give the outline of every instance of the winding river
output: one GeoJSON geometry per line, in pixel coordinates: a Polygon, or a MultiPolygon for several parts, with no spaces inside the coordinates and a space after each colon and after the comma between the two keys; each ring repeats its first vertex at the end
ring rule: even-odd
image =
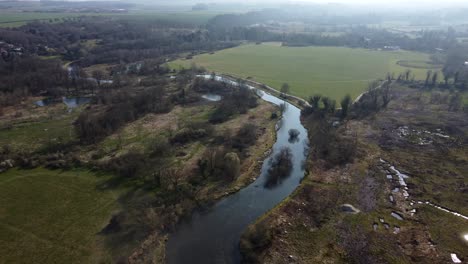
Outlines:
{"type": "MultiPolygon", "coordinates": [[[[256,90],[260,97],[265,101],[278,105],[285,104],[286,106],[281,119],[278,124],[277,139],[270,154],[263,163],[260,175],[255,181],[245,188],[234,194],[225,198],[206,211],[194,213],[191,219],[180,224],[174,234],[169,237],[166,250],[166,261],[171,264],[188,263],[240,263],[239,241],[242,234],[251,223],[279,203],[294,191],[299,184],[305,173],[303,165],[307,157],[308,141],[307,131],[300,122],[300,109],[278,98],[260,90],[256,90]],[[269,161],[274,156],[284,147],[288,147],[291,151],[293,156],[293,168],[291,174],[275,185],[265,185],[268,178],[268,170],[271,165],[269,161]],[[297,129],[300,133],[297,140],[293,141],[289,140],[289,129],[297,129]]],[[[237,86],[235,82],[216,76],[216,80],[226,82],[237,86]]]]}

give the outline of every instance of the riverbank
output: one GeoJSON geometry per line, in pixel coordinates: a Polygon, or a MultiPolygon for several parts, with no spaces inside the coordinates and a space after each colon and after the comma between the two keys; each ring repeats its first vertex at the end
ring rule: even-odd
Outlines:
{"type": "Polygon", "coordinates": [[[340,166],[328,167],[320,160],[310,160],[307,166],[310,173],[295,193],[288,199],[261,218],[243,235],[242,246],[244,257],[251,263],[335,263],[355,261],[368,263],[372,262],[409,263],[417,261],[436,263],[441,262],[451,262],[451,255],[455,254],[462,261],[468,259],[466,252],[466,241],[463,236],[468,228],[468,221],[447,211],[456,211],[465,215],[462,181],[466,180],[463,174],[467,169],[468,150],[464,144],[468,130],[468,125],[463,112],[450,112],[446,103],[434,100],[441,91],[434,91],[422,94],[417,90],[393,85],[391,89],[393,99],[385,110],[366,118],[349,120],[338,128],[338,136],[357,142],[357,151],[352,161],[340,166]],[[422,203],[411,202],[419,199],[431,201],[449,209],[444,211],[422,203]],[[342,209],[342,204],[352,204],[360,213],[350,213],[342,209]],[[261,246],[255,247],[252,241],[262,241],[261,246]]]}
{"type": "MultiPolygon", "coordinates": [[[[295,189],[304,175],[303,163],[306,157],[307,139],[307,131],[302,127],[300,119],[300,109],[288,103],[265,92],[259,93],[262,99],[278,106],[286,104],[283,108],[283,116],[277,130],[277,139],[272,152],[262,165],[261,173],[253,183],[234,194],[225,198],[206,211],[196,212],[191,219],[177,227],[176,232],[170,235],[167,248],[167,263],[185,263],[189,261],[199,263],[206,263],[217,259],[226,263],[238,263],[240,259],[238,245],[241,234],[248,225],[258,217],[278,203],[295,189]],[[288,148],[291,153],[295,158],[291,161],[293,165],[291,174],[273,184],[268,184],[270,175],[271,159],[277,156],[284,148],[288,148]],[[297,140],[290,140],[289,129],[295,129],[299,132],[297,140]],[[184,255],[179,252],[186,252],[184,255]],[[223,241],[218,240],[223,237],[223,241]]],[[[235,85],[232,80],[217,77],[216,80],[235,85]]]]}

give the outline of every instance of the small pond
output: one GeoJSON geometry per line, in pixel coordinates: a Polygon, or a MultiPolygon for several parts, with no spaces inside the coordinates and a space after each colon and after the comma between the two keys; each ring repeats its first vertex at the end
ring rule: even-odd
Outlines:
{"type": "Polygon", "coordinates": [[[56,98],[48,98],[41,100],[35,102],[35,105],[42,107],[62,102],[66,105],[68,109],[72,109],[77,107],[81,105],[89,103],[92,99],[89,97],[62,97],[62,99],[61,100],[56,98]]]}
{"type": "Polygon", "coordinates": [[[205,94],[204,93],[201,97],[209,101],[211,101],[216,102],[221,100],[222,98],[223,97],[217,94],[209,93],[205,94]]]}

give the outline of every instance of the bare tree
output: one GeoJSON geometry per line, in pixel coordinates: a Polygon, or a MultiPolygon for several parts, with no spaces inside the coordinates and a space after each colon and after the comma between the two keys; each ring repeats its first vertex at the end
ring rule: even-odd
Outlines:
{"type": "Polygon", "coordinates": [[[310,103],[314,109],[319,109],[320,99],[321,101],[321,95],[315,95],[313,96],[309,99],[309,101],[310,103]]]}
{"type": "Polygon", "coordinates": [[[405,80],[408,81],[411,73],[411,71],[409,68],[407,71],[406,69],[405,76],[405,80]]]}
{"type": "Polygon", "coordinates": [[[235,180],[240,174],[240,160],[238,156],[235,152],[229,152],[231,153],[227,153],[224,157],[224,170],[227,177],[231,180],[235,180]]]}
{"type": "Polygon", "coordinates": [[[432,79],[431,86],[434,87],[435,87],[436,83],[437,85],[438,77],[438,73],[436,72],[435,71],[432,77],[432,79]]]}
{"type": "Polygon", "coordinates": [[[425,85],[423,86],[427,87],[429,84],[430,79],[432,74],[432,71],[430,70],[428,70],[426,74],[425,85]]]}
{"type": "Polygon", "coordinates": [[[289,93],[290,89],[290,88],[289,84],[285,83],[283,83],[283,84],[280,91],[281,91],[282,95],[283,96],[284,96],[289,93]]]}
{"type": "Polygon", "coordinates": [[[101,87],[101,83],[104,78],[104,73],[100,70],[94,70],[92,73],[92,77],[95,79],[97,84],[99,88],[101,87]]]}
{"type": "Polygon", "coordinates": [[[344,119],[348,115],[349,107],[351,106],[351,102],[352,100],[350,95],[348,94],[341,100],[340,105],[341,103],[341,118],[344,119]]]}

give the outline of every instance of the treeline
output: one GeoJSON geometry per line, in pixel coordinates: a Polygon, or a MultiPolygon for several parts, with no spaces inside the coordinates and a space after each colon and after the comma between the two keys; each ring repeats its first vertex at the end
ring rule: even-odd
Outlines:
{"type": "Polygon", "coordinates": [[[243,14],[225,14],[216,16],[209,21],[207,25],[209,29],[218,28],[224,28],[243,27],[258,24],[266,23],[273,21],[282,23],[293,22],[301,22],[310,24],[325,25],[334,25],[353,24],[357,25],[362,24],[376,24],[380,22],[380,16],[372,14],[346,15],[337,15],[326,12],[323,7],[317,6],[311,7],[301,6],[296,7],[290,6],[289,8],[277,9],[272,8],[259,11],[254,11],[243,14]]]}
{"type": "Polygon", "coordinates": [[[355,157],[357,152],[357,139],[351,135],[343,135],[339,133],[338,129],[341,123],[346,119],[363,118],[379,111],[387,107],[392,98],[390,92],[392,80],[387,80],[382,82],[375,81],[369,84],[368,91],[362,94],[357,102],[353,102],[351,97],[347,95],[342,98],[339,103],[340,108],[337,109],[338,105],[336,101],[325,96],[315,95],[309,98],[309,106],[305,107],[302,113],[303,121],[309,132],[309,138],[311,149],[311,155],[317,159],[323,161],[326,168],[330,168],[342,165],[352,161],[355,157]]]}
{"type": "Polygon", "coordinates": [[[354,16],[343,16],[337,17],[315,13],[305,15],[299,12],[288,10],[269,9],[261,11],[251,12],[244,14],[237,14],[219,15],[208,22],[207,27],[214,39],[235,41],[240,40],[245,40],[257,42],[270,41],[278,41],[290,46],[308,46],[312,45],[329,46],[341,46],[371,48],[382,48],[385,46],[399,46],[401,49],[433,52],[437,49],[448,49],[456,46],[456,34],[454,30],[449,28],[447,31],[428,31],[420,32],[419,36],[415,38],[409,37],[403,34],[393,33],[383,29],[370,28],[362,25],[378,23],[378,19],[371,15],[367,16],[363,15],[358,17],[354,16]],[[315,32],[298,33],[280,32],[277,30],[271,30],[283,23],[288,23],[290,22],[301,22],[312,25],[326,25],[330,27],[338,27],[341,25],[352,25],[342,30],[343,34],[332,36],[315,32]]]}
{"type": "Polygon", "coordinates": [[[337,46],[356,47],[377,49],[386,46],[397,46],[402,49],[426,52],[433,52],[437,49],[441,49],[445,50],[455,47],[457,44],[455,36],[444,31],[429,31],[423,32],[421,36],[413,38],[399,34],[392,33],[385,30],[368,28],[364,26],[354,27],[339,35],[333,36],[317,33],[276,33],[268,29],[268,27],[259,25],[261,26],[249,27],[216,28],[210,29],[210,34],[215,38],[219,40],[225,40],[236,41],[245,40],[255,42],[265,42],[274,41],[281,42],[287,46],[337,46]]]}
{"type": "Polygon", "coordinates": [[[94,93],[94,84],[100,85],[99,80],[103,78],[103,74],[98,71],[93,74],[94,82],[79,68],[104,63],[122,65],[114,68],[111,74],[117,87],[125,83],[125,75],[129,73],[146,74],[163,74],[168,72],[168,68],[161,66],[168,57],[184,52],[193,54],[204,51],[210,51],[235,46],[235,42],[217,41],[212,39],[209,33],[205,30],[196,29],[192,26],[181,25],[176,23],[147,20],[135,20],[115,19],[107,17],[81,17],[68,20],[62,23],[48,23],[34,22],[15,29],[0,29],[0,40],[5,47],[0,57],[0,83],[1,103],[10,102],[17,102],[10,97],[20,98],[24,96],[40,94],[50,96],[62,95],[64,92],[88,90],[94,93]],[[60,64],[59,60],[38,57],[35,55],[57,56],[69,61],[75,61],[75,73],[79,73],[79,78],[68,78],[67,72],[60,64]],[[139,66],[127,67],[130,63],[144,61],[139,66]],[[21,48],[21,52],[13,51],[21,48]]]}
{"type": "MultiPolygon", "coordinates": [[[[411,71],[409,70],[399,75],[398,78],[394,79],[396,82],[414,89],[419,89],[426,92],[431,91],[431,96],[430,103],[442,105],[443,104],[447,105],[447,110],[452,112],[463,111],[468,111],[468,106],[464,103],[463,94],[468,90],[467,79],[467,70],[461,67],[454,73],[449,71],[449,69],[444,68],[442,73],[435,71],[427,71],[425,80],[423,81],[414,80],[413,78],[409,78],[411,71]],[[444,93],[444,91],[449,91],[449,93],[444,93]]],[[[393,80],[389,75],[387,78],[388,81],[393,80]]]]}
{"type": "Polygon", "coordinates": [[[444,75],[444,80],[447,84],[448,79],[453,79],[453,84],[456,86],[462,86],[461,89],[466,89],[467,84],[468,80],[468,65],[465,64],[465,62],[468,62],[468,44],[463,44],[465,45],[460,45],[449,50],[448,50],[445,61],[444,67],[442,71],[444,75]]]}
{"type": "Polygon", "coordinates": [[[53,96],[61,94],[61,90],[71,85],[69,80],[67,71],[63,69],[60,60],[43,60],[33,56],[26,56],[20,57],[18,56],[13,59],[8,61],[0,60],[0,106],[12,105],[25,96],[44,94],[53,96]]]}
{"type": "Polygon", "coordinates": [[[72,61],[82,59],[84,66],[102,63],[127,63],[149,58],[154,58],[182,52],[194,52],[209,51],[233,47],[236,43],[213,40],[208,31],[198,29],[193,26],[175,22],[146,20],[134,20],[122,18],[118,19],[106,17],[82,17],[71,20],[61,23],[53,23],[33,22],[21,27],[13,29],[0,29],[0,40],[24,49],[27,53],[43,55],[61,55],[64,59],[72,61]]]}

